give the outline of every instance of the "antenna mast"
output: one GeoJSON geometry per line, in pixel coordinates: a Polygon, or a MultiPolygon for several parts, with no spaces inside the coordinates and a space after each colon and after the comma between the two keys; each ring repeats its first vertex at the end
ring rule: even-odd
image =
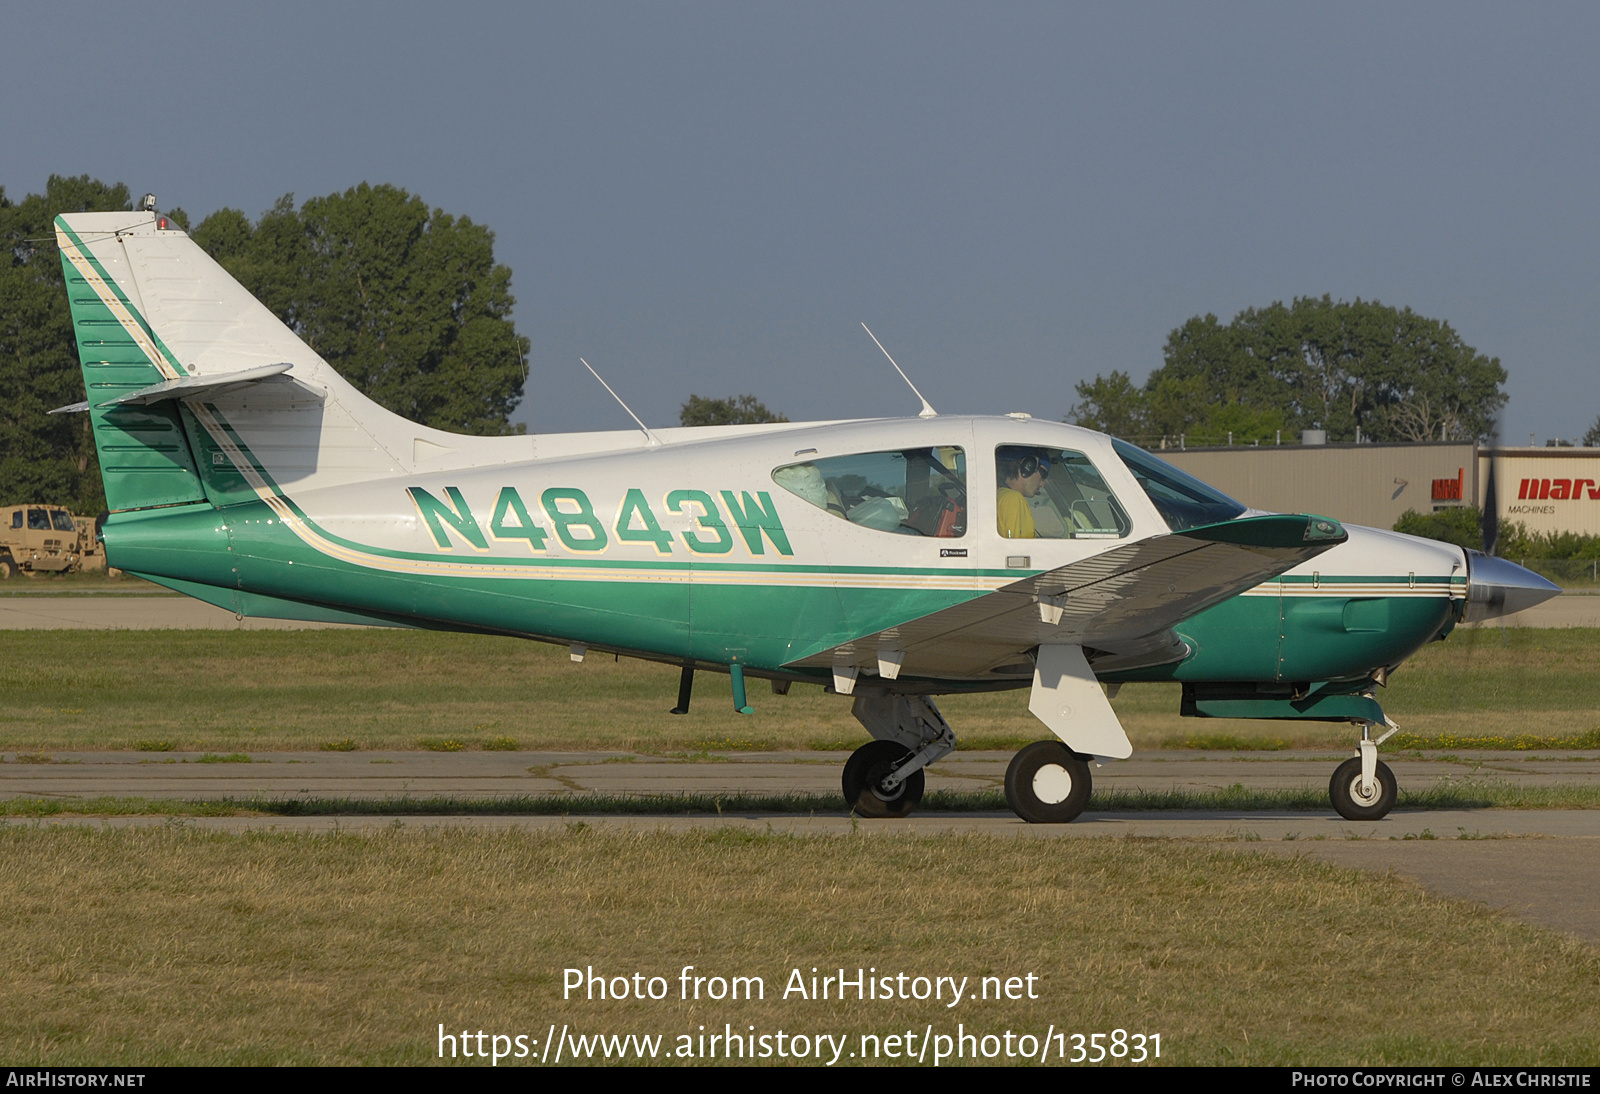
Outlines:
{"type": "Polygon", "coordinates": [[[939,416],[936,411],[916,387],[887,350],[863,321],[862,327],[890,362],[900,376],[904,380],[921,402],[922,406],[918,416],[925,419],[939,416]]]}
{"type": "Polygon", "coordinates": [[[663,443],[627,405],[586,360],[580,357],[580,361],[584,366],[629,415],[637,424],[647,437],[651,445],[659,445],[663,443]]]}

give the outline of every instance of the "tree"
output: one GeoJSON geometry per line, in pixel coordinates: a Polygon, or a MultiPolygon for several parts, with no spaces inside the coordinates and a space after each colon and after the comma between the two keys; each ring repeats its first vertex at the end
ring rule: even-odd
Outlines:
{"type": "Polygon", "coordinates": [[[47,411],[82,400],[84,388],[53,224],[56,214],[75,211],[110,211],[131,209],[127,187],[85,177],[50,176],[43,194],[30,194],[17,204],[0,192],[0,346],[0,460],[0,502],[42,501],[70,505],[75,512],[93,514],[104,509],[104,495],[87,414],[50,415],[47,411]]]}
{"type": "Polygon", "coordinates": [[[1589,429],[1584,436],[1582,443],[1584,447],[1593,447],[1600,446],[1600,419],[1597,419],[1595,423],[1589,429]]]}
{"type": "Polygon", "coordinates": [[[1477,353],[1446,323],[1372,301],[1336,302],[1328,295],[1243,310],[1226,326],[1213,315],[1192,318],[1169,334],[1161,365],[1138,390],[1119,373],[1078,387],[1081,402],[1073,407],[1068,420],[1094,425],[1105,417],[1108,398],[1115,393],[1123,420],[1142,423],[1146,439],[1187,437],[1199,443],[1218,443],[1231,433],[1237,443],[1273,440],[1278,432],[1322,427],[1335,440],[1355,440],[1357,435],[1379,441],[1486,438],[1506,397],[1500,390],[1507,376],[1498,361],[1477,353]]]}
{"type": "Polygon", "coordinates": [[[1075,386],[1080,401],[1069,410],[1068,420],[1083,426],[1120,437],[1139,437],[1148,432],[1150,408],[1144,393],[1133,384],[1128,374],[1115,370],[1107,377],[1097,376],[1094,381],[1082,381],[1075,386]]]}
{"type": "MultiPolygon", "coordinates": [[[[493,262],[492,233],[467,219],[452,217],[393,186],[362,186],[296,207],[286,196],[254,226],[238,210],[220,209],[193,231],[194,238],[358,387],[395,412],[436,427],[479,434],[509,433],[508,415],[521,397],[529,345],[511,324],[510,270],[493,262]]],[[[15,203],[0,190],[0,392],[0,502],[36,500],[70,504],[77,512],[96,513],[106,504],[87,415],[48,415],[48,410],[81,400],[84,389],[52,220],[59,212],[131,210],[127,186],[51,175],[44,192],[15,203]]],[[[188,215],[176,208],[166,215],[185,229],[188,215]]]]}
{"type": "Polygon", "coordinates": [[[1425,514],[1413,509],[1406,510],[1393,527],[1395,531],[1451,544],[1467,549],[1482,550],[1484,545],[1483,519],[1481,510],[1475,506],[1449,507],[1425,514]]]}
{"type": "Polygon", "coordinates": [[[510,269],[493,261],[493,233],[467,218],[451,216],[394,186],[362,184],[342,193],[311,199],[297,210],[287,194],[253,226],[239,210],[222,209],[203,220],[192,237],[350,382],[387,409],[423,424],[462,433],[501,434],[513,431],[508,419],[523,393],[530,342],[517,334],[511,318],[510,269]]]}
{"type": "Polygon", "coordinates": [[[747,394],[721,399],[714,399],[692,394],[682,407],[680,413],[680,424],[684,426],[699,426],[788,422],[787,416],[770,411],[755,396],[747,394]]]}
{"type": "MultiPolygon", "coordinates": [[[[1571,532],[1530,532],[1522,522],[1503,522],[1499,526],[1496,554],[1508,559],[1587,560],[1600,559],[1600,536],[1571,532]]],[[[1405,511],[1394,526],[1395,531],[1450,543],[1470,550],[1481,550],[1483,546],[1482,513],[1476,506],[1462,506],[1422,514],[1413,509],[1405,511]]]]}

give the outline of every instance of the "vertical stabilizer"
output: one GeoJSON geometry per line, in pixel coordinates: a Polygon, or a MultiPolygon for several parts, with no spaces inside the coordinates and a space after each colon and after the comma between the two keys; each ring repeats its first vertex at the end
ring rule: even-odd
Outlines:
{"type": "Polygon", "coordinates": [[[95,250],[60,217],[56,224],[75,337],[83,371],[88,407],[109,507],[114,511],[201,501],[206,498],[176,402],[139,406],[111,405],[111,399],[184,375],[141,314],[124,251],[113,227],[154,221],[151,214],[113,213],[76,215],[74,221],[106,221],[105,229],[98,232],[85,225],[96,242],[95,250]]]}
{"type": "Polygon", "coordinates": [[[534,457],[532,437],[465,437],[409,422],[362,395],[177,227],[152,212],[65,213],[56,225],[93,428],[111,510],[118,511],[201,501],[223,506],[275,493],[302,493],[407,474],[534,457]]]}

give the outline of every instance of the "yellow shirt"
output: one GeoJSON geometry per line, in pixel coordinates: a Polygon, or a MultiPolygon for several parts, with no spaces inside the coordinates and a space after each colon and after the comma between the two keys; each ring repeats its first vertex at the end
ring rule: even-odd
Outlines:
{"type": "Polygon", "coordinates": [[[1036,538],[1035,525],[1028,500],[1019,492],[1006,487],[999,487],[997,496],[998,530],[1000,535],[1005,538],[1036,538]]]}

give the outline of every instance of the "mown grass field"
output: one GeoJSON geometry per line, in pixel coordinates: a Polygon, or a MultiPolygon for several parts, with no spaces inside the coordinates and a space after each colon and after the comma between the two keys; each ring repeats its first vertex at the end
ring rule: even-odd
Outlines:
{"type": "Polygon", "coordinates": [[[1600,1059],[1600,955],[1590,946],[1459,903],[1433,898],[1406,881],[1248,852],[1248,846],[1098,840],[1042,845],[1031,840],[867,834],[819,839],[722,831],[682,835],[605,833],[576,824],[557,834],[395,829],[371,836],[220,835],[183,829],[0,828],[0,968],[7,1000],[0,1012],[0,1056],[12,1064],[423,1064],[437,1059],[438,1027],[545,1039],[550,1024],[576,1032],[680,1035],[721,1030],[844,1034],[855,1052],[864,1033],[1028,1033],[1160,1033],[1162,1064],[1593,1064],[1600,1059]],[[809,1001],[781,995],[792,968],[931,976],[1036,976],[1035,998],[1000,1001],[809,1001]],[[563,969],[592,967],[608,976],[662,976],[673,989],[664,1001],[562,1000],[563,969]],[[688,964],[702,976],[762,976],[764,1000],[681,1001],[677,975],[688,964]]]}
{"type": "MultiPolygon", "coordinates": [[[[224,835],[185,829],[54,828],[26,818],[49,812],[18,804],[0,830],[0,1058],[22,1065],[433,1063],[440,1027],[543,1039],[552,1024],[579,1034],[664,1034],[668,1051],[704,1029],[838,1035],[856,1052],[863,1034],[1056,1031],[1161,1034],[1162,1064],[1590,1064],[1600,1057],[1600,952],[1571,939],[1434,897],[1402,880],[1249,853],[1249,844],[924,838],[870,828],[838,839],[722,832],[626,834],[571,824],[560,834],[430,830],[425,816],[375,836],[224,835]],[[939,976],[1038,975],[1038,998],[961,1004],[781,999],[791,968],[939,976]],[[674,978],[685,964],[704,974],[763,976],[768,997],[750,1002],[561,1000],[563,968],[674,978]]],[[[501,639],[383,631],[233,632],[82,632],[0,632],[0,750],[38,754],[84,749],[178,748],[218,754],[320,748],[498,747],[696,752],[711,749],[852,747],[863,739],[844,699],[804,686],[783,698],[752,688],[755,716],[733,715],[725,677],[702,675],[691,715],[674,718],[675,669],[593,656],[573,665],[564,650],[501,639]]],[[[1589,733],[1597,724],[1595,631],[1481,631],[1428,648],[1394,682],[1384,703],[1408,731],[1589,733]]],[[[1346,727],[1179,720],[1176,687],[1128,686],[1115,700],[1139,748],[1219,739],[1348,747],[1346,727]]],[[[1039,738],[1022,692],[941,700],[966,745],[1003,748],[1039,738]]]]}
{"type": "MultiPolygon", "coordinates": [[[[0,631],[0,751],[151,748],[218,752],[346,748],[415,748],[452,740],[469,748],[590,749],[674,752],[716,749],[851,749],[867,738],[849,714],[849,701],[802,684],[780,697],[753,681],[751,717],[733,713],[727,676],[701,673],[689,716],[668,715],[676,699],[676,668],[592,654],[582,665],[570,662],[565,649],[503,638],[380,630],[329,630],[288,632],[158,631],[0,631]]],[[[1571,739],[1600,728],[1600,632],[1592,630],[1465,629],[1420,651],[1379,695],[1387,711],[1410,734],[1509,739],[1522,734],[1571,739]]],[[[1177,685],[1126,685],[1114,702],[1136,747],[1349,747],[1350,729],[1338,724],[1181,719],[1177,685]]],[[[1026,709],[1026,691],[942,697],[939,701],[965,748],[1013,748],[1044,735],[1026,709]]]]}

